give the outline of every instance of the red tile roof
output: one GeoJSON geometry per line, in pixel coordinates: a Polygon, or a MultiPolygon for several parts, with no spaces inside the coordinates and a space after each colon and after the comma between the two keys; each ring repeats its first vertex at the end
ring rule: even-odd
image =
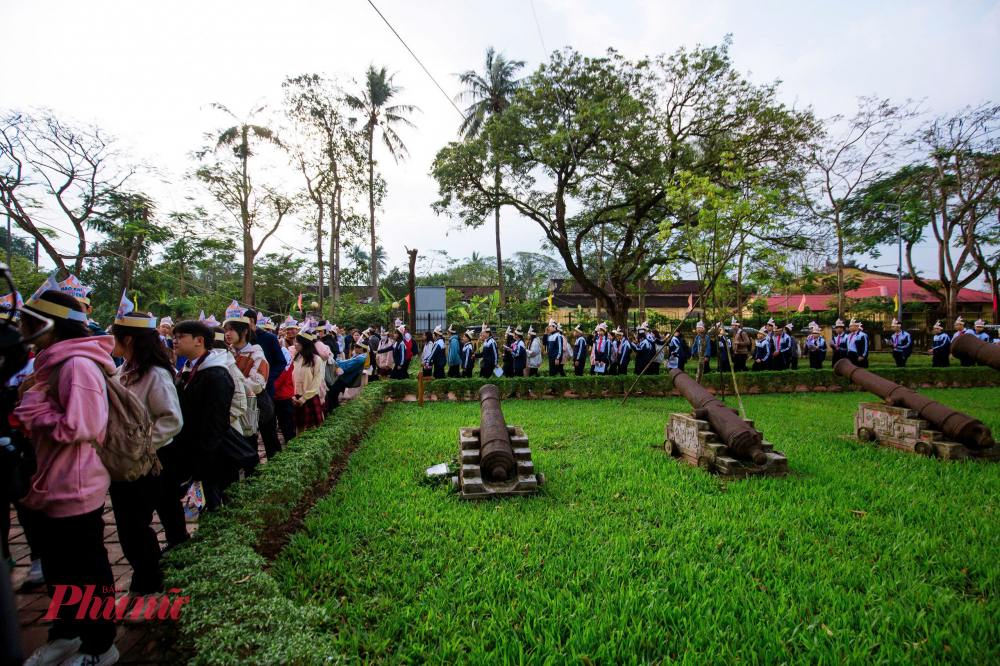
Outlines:
{"type": "MultiPolygon", "coordinates": [[[[827,302],[836,299],[836,294],[811,295],[793,294],[788,296],[782,295],[775,295],[768,298],[768,310],[774,313],[786,308],[797,310],[805,298],[805,305],[812,311],[825,311],[833,309],[827,302]]],[[[897,279],[866,279],[859,288],[846,292],[847,298],[858,299],[874,297],[884,297],[893,298],[897,293],[897,279]]],[[[919,301],[929,304],[939,304],[940,300],[928,292],[917,286],[912,279],[903,279],[903,301],[919,301]]],[[[990,293],[964,288],[959,290],[958,303],[993,303],[990,293]]]]}

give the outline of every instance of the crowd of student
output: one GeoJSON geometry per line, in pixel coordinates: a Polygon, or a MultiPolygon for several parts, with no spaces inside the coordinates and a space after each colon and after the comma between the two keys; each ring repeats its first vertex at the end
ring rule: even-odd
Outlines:
{"type": "MultiPolygon", "coordinates": [[[[321,423],[348,391],[359,390],[371,373],[380,338],[353,331],[344,334],[325,321],[286,319],[277,333],[271,320],[234,302],[221,325],[213,317],[177,322],[138,311],[124,294],[113,324],[105,331],[89,318],[89,292],[68,288],[51,277],[26,303],[12,302],[0,317],[16,321],[22,339],[32,339],[30,361],[10,382],[8,397],[13,408],[5,430],[27,451],[23,483],[14,483],[15,472],[5,473],[4,494],[14,507],[30,549],[31,563],[24,585],[46,584],[51,595],[58,584],[94,590],[78,602],[61,604],[45,644],[26,661],[31,665],[105,666],[118,660],[114,620],[88,611],[114,599],[115,580],[104,544],[104,503],[109,492],[122,551],[133,569],[128,596],[147,596],[162,591],[161,553],[189,539],[184,512],[216,509],[224,503],[228,487],[240,478],[254,474],[259,461],[258,438],[270,459],[282,450],[279,429],[285,441],[321,423]],[[157,513],[167,542],[162,551],[151,523],[157,513]],[[134,460],[120,451],[137,452],[134,460]]],[[[13,567],[8,541],[9,522],[1,528],[3,558],[13,567]]]]}

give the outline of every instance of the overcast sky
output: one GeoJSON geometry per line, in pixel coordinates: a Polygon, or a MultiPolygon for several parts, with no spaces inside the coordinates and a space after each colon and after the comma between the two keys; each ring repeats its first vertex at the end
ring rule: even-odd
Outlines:
{"type": "MultiPolygon", "coordinates": [[[[0,0],[4,58],[0,68],[0,107],[47,106],[61,115],[98,123],[167,175],[169,185],[150,185],[165,210],[182,209],[193,186],[181,178],[193,164],[188,153],[202,145],[202,133],[223,126],[226,118],[206,105],[218,101],[241,115],[261,100],[279,105],[283,78],[307,72],[360,79],[369,63],[387,66],[405,90],[399,100],[419,105],[415,130],[401,131],[411,159],[396,166],[384,153],[381,160],[388,188],[379,234],[393,265],[406,261],[404,246],[447,250],[452,256],[495,255],[492,227],[460,232],[429,209],[438,192],[428,169],[437,149],[456,137],[459,115],[365,0],[257,2],[174,0],[170,3],[48,0],[44,2],[0,0]]],[[[719,43],[727,33],[733,35],[731,54],[737,68],[759,83],[780,78],[782,99],[800,106],[812,105],[820,116],[852,112],[857,95],[926,99],[925,107],[941,115],[980,101],[1000,101],[1000,3],[983,1],[817,2],[677,2],[662,0],[533,0],[543,40],[548,51],[567,46],[593,56],[612,46],[631,58],[673,51],[679,47],[719,43]]],[[[451,97],[460,90],[454,73],[482,66],[486,47],[492,45],[533,70],[545,56],[530,0],[481,1],[375,0],[376,4],[451,97]]],[[[536,224],[509,213],[503,217],[503,252],[538,251],[541,234],[536,224]]],[[[276,233],[287,245],[309,252],[309,243],[296,224],[287,224],[276,233]]],[[[873,262],[895,270],[894,257],[873,262]]],[[[280,242],[269,241],[267,251],[284,251],[280,242]]]]}

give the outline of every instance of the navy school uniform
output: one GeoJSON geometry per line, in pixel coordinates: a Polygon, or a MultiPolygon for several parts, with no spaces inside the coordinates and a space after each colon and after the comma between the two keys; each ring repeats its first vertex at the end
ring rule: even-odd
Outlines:
{"type": "Polygon", "coordinates": [[[848,334],[847,349],[847,358],[858,367],[867,368],[868,364],[869,344],[867,335],[862,331],[848,334]]]}
{"type": "Polygon", "coordinates": [[[894,344],[893,349],[893,356],[897,367],[905,367],[908,358],[912,353],[913,343],[911,335],[905,331],[901,331],[892,335],[891,339],[894,344]]]}
{"type": "Polygon", "coordinates": [[[704,372],[711,372],[710,360],[713,353],[713,346],[711,340],[705,335],[696,335],[691,350],[691,356],[694,361],[698,363],[700,353],[701,345],[704,344],[704,372]]]}
{"type": "Polygon", "coordinates": [[[848,333],[839,333],[841,334],[834,333],[830,342],[830,346],[832,349],[832,363],[834,364],[841,359],[847,357],[847,347],[848,333]]]}
{"type": "Polygon", "coordinates": [[[806,347],[808,351],[809,362],[812,369],[821,369],[826,356],[826,352],[827,344],[825,339],[819,334],[812,334],[806,338],[806,347]]]}
{"type": "Polygon", "coordinates": [[[523,340],[515,340],[510,351],[512,358],[512,369],[515,376],[523,375],[527,360],[527,352],[523,340]]]}
{"type": "Polygon", "coordinates": [[[777,349],[779,353],[778,357],[780,360],[780,369],[785,370],[789,369],[791,365],[793,340],[791,335],[783,329],[780,334],[776,335],[777,349]]]}
{"type": "Polygon", "coordinates": [[[476,356],[474,350],[473,344],[470,342],[466,342],[461,351],[461,364],[462,376],[465,378],[471,378],[473,371],[476,356]]]}
{"type": "Polygon", "coordinates": [[[950,353],[951,339],[946,333],[942,332],[933,336],[932,345],[930,349],[932,353],[932,367],[948,367],[950,364],[950,353]]]}
{"type": "Polygon", "coordinates": [[[376,353],[384,353],[391,350],[393,354],[393,367],[390,375],[390,379],[407,379],[407,374],[404,367],[406,350],[405,343],[401,341],[400,342],[391,344],[377,350],[376,353]]]}
{"type": "Polygon", "coordinates": [[[766,337],[762,340],[756,340],[753,352],[752,370],[755,371],[771,370],[772,350],[771,341],[766,337]]]}
{"type": "Polygon", "coordinates": [[[437,379],[441,379],[445,377],[445,367],[447,363],[447,350],[445,340],[441,337],[437,337],[433,343],[431,357],[431,363],[433,367],[433,376],[437,379]]]}
{"type": "Polygon", "coordinates": [[[618,374],[621,375],[627,374],[628,367],[631,360],[632,345],[627,339],[622,339],[619,344],[618,374]]]}
{"type": "Polygon", "coordinates": [[[716,345],[717,349],[716,354],[718,358],[718,371],[726,373],[731,372],[731,360],[733,356],[730,339],[722,331],[718,336],[716,345]]]}
{"type": "Polygon", "coordinates": [[[480,352],[476,354],[476,358],[480,358],[480,376],[485,378],[492,376],[498,360],[498,348],[496,340],[492,337],[488,337],[483,343],[482,347],[480,352]]]}
{"type": "Polygon", "coordinates": [[[563,337],[561,332],[557,331],[549,335],[546,345],[549,363],[549,372],[550,376],[565,376],[563,365],[556,362],[562,360],[563,356],[563,337]]]}
{"type": "Polygon", "coordinates": [[[586,364],[587,352],[588,345],[587,340],[584,336],[580,336],[574,343],[573,352],[573,359],[575,363],[574,372],[576,376],[582,376],[584,368],[586,364]]]}

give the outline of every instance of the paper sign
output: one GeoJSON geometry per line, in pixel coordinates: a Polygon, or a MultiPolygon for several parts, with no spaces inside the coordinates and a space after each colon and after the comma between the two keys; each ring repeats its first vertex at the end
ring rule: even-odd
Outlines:
{"type": "Polygon", "coordinates": [[[503,369],[498,367],[494,369],[493,374],[498,378],[502,376],[503,374],[503,369]]]}

